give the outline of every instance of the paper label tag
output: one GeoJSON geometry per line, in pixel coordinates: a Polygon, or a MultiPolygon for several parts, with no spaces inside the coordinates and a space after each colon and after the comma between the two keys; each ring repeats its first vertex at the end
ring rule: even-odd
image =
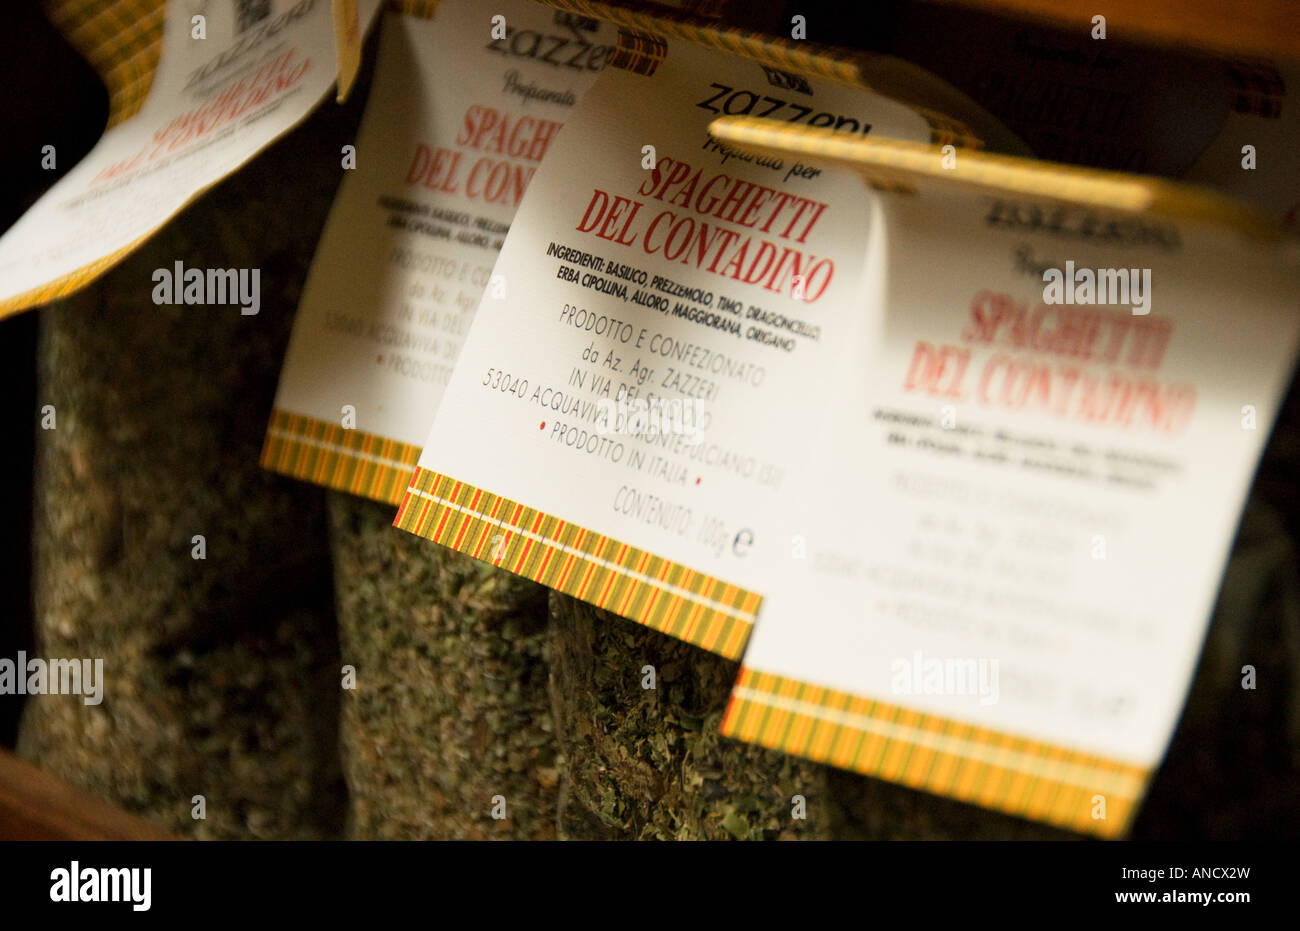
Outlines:
{"type": "Polygon", "coordinates": [[[516,209],[541,159],[605,63],[616,35],[611,27],[518,0],[499,3],[489,11],[471,0],[443,0],[432,20],[394,14],[385,18],[376,76],[356,148],[356,169],[347,173],[333,207],[298,310],[261,461],[267,468],[389,503],[399,502],[516,209]],[[492,38],[494,15],[504,16],[504,38],[492,38]]]}
{"type": "Polygon", "coordinates": [[[1221,229],[922,185],[916,196],[881,195],[873,208],[869,303],[856,315],[859,362],[840,373],[824,396],[837,412],[809,490],[818,499],[795,529],[806,541],[780,574],[788,580],[767,601],[722,726],[723,734],[1073,830],[1113,836],[1124,832],[1177,724],[1245,494],[1293,364],[1297,337],[1295,257],[1221,229]]]}
{"type": "Polygon", "coordinates": [[[883,97],[706,50],[688,42],[623,32],[614,59],[547,156],[517,217],[478,311],[395,524],[725,656],[738,657],[771,577],[764,569],[789,545],[772,534],[776,515],[803,492],[796,476],[822,413],[806,405],[832,373],[845,320],[861,305],[866,234],[860,212],[866,194],[854,175],[743,155],[709,140],[706,127],[718,114],[760,111],[773,118],[918,140],[933,136],[928,120],[883,97]]]}
{"type": "MultiPolygon", "coordinates": [[[[222,179],[299,122],[319,103],[336,77],[331,10],[328,0],[277,0],[239,11],[232,4],[218,4],[201,11],[185,3],[168,4],[161,59],[148,97],[136,115],[109,129],[89,153],[0,238],[0,316],[72,293],[115,264],[205,189],[222,179]],[[201,27],[193,18],[203,13],[201,27]]],[[[378,0],[360,3],[365,24],[378,8],[378,0]]]]}

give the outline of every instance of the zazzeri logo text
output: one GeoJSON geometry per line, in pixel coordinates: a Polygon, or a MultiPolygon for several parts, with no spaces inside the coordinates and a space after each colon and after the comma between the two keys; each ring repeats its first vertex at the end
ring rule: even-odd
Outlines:
{"type": "Polygon", "coordinates": [[[557,26],[570,32],[568,36],[542,32],[529,29],[517,29],[507,23],[504,36],[493,38],[485,48],[489,51],[512,57],[531,59],[554,67],[596,72],[603,68],[612,50],[610,46],[593,44],[580,34],[583,24],[572,18],[558,18],[557,26]]]}

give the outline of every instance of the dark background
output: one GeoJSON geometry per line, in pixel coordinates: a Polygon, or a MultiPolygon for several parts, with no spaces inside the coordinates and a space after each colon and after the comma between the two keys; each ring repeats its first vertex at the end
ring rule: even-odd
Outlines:
{"type": "MultiPolygon", "coordinates": [[[[0,117],[5,137],[0,154],[0,229],[7,229],[40,195],[91,149],[104,130],[108,109],[107,94],[97,75],[44,18],[35,0],[20,0],[12,6],[10,28],[0,31],[0,117]],[[55,171],[40,168],[42,146],[54,144],[57,154],[55,171]]],[[[33,461],[40,406],[36,387],[35,352],[39,311],[31,311],[0,320],[0,396],[11,413],[0,446],[0,607],[0,655],[13,657],[17,651],[32,649],[31,548],[33,461]]],[[[0,744],[13,747],[22,699],[10,696],[0,703],[0,744]]]]}
{"type": "MultiPolygon", "coordinates": [[[[1285,615],[1268,616],[1248,641],[1288,697],[1284,702],[1262,703],[1223,690],[1222,682],[1209,682],[1203,663],[1185,714],[1134,831],[1136,837],[1178,837],[1193,823],[1207,824],[1202,811],[1208,803],[1223,811],[1237,833],[1245,828],[1269,836],[1293,836],[1300,827],[1300,792],[1296,792],[1297,761],[1294,734],[1300,726],[1297,704],[1296,631],[1285,615]]],[[[0,152],[0,229],[7,229],[57,178],[89,151],[104,129],[108,97],[96,74],[43,18],[36,0],[20,0],[10,8],[11,28],[0,32],[0,121],[6,134],[0,152]],[[58,152],[58,170],[40,168],[40,149],[53,144],[58,152]]],[[[32,561],[31,557],[33,464],[42,402],[34,373],[40,309],[0,320],[0,397],[10,413],[0,454],[0,657],[33,648],[32,561]]],[[[743,11],[745,25],[775,29],[795,12],[808,16],[810,40],[878,50],[918,46],[916,21],[948,8],[921,3],[864,4],[848,11],[833,2],[801,2],[743,11]],[[816,27],[835,22],[834,36],[816,27]],[[907,23],[907,35],[895,34],[898,23],[907,23]]],[[[1251,492],[1280,516],[1290,539],[1300,538],[1300,398],[1292,384],[1251,492]]],[[[978,97],[979,79],[955,64],[946,68],[943,54],[928,54],[924,65],[978,97]]],[[[0,702],[0,745],[13,747],[22,700],[12,695],[0,702]]],[[[999,112],[994,100],[985,101],[998,117],[1025,136],[1013,113],[999,112]]],[[[1219,618],[1215,630],[1232,621],[1219,618]]],[[[950,30],[964,20],[951,18],[950,30]]]]}

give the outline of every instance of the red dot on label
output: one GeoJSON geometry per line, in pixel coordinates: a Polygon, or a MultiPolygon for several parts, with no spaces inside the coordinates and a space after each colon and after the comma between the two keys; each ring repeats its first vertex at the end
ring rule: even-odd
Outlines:
{"type": "Polygon", "coordinates": [[[699,485],[701,482],[701,477],[697,477],[694,484],[699,485]]]}
{"type": "Polygon", "coordinates": [[[542,421],[539,426],[539,430],[544,430],[545,426],[545,421],[542,421]]]}

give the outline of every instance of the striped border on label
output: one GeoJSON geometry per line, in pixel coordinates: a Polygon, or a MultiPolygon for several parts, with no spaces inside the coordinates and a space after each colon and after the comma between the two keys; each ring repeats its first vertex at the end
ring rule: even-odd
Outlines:
{"type": "Polygon", "coordinates": [[[122,248],[90,263],[73,272],[0,302],[0,319],[19,311],[45,304],[78,291],[123,260],[143,244],[154,232],[150,232],[122,248]]]}
{"type": "Polygon", "coordinates": [[[654,34],[633,33],[621,28],[618,37],[617,46],[608,61],[610,67],[619,68],[647,77],[653,75],[659,64],[667,55],[667,42],[654,34]]]}
{"type": "Polygon", "coordinates": [[[46,0],[43,6],[49,20],[93,67],[105,85],[109,95],[109,115],[106,125],[111,128],[139,111],[148,95],[160,59],[165,17],[165,0],[46,0]]]}
{"type": "MultiPolygon", "coordinates": [[[[165,20],[165,0],[46,0],[43,6],[48,20],[92,66],[108,89],[109,113],[105,129],[114,127],[139,113],[148,98],[161,57],[165,20]]],[[[162,227],[160,223],[129,244],[79,268],[0,302],[0,319],[14,313],[51,302],[79,291],[133,253],[162,227]]],[[[395,8],[406,9],[413,15],[432,16],[438,0],[390,0],[395,8]]],[[[165,219],[172,218],[222,178],[194,192],[165,219]]]]}
{"type": "MultiPolygon", "coordinates": [[[[139,112],[150,90],[161,56],[165,17],[165,0],[45,0],[43,7],[46,16],[98,73],[109,93],[109,115],[106,126],[111,128],[139,112]]],[[[336,34],[350,26],[356,34],[347,38],[348,48],[355,49],[356,63],[346,63],[346,76],[340,53],[340,76],[345,78],[344,96],[360,63],[360,39],[355,0],[334,0],[333,16],[336,34]]],[[[388,0],[387,9],[423,18],[432,18],[439,0],[388,0]]]]}
{"type": "Polygon", "coordinates": [[[1116,838],[1126,832],[1151,775],[1147,768],[953,720],[742,667],[720,727],[723,735],[1010,814],[1084,833],[1116,838]],[[1099,795],[1105,798],[1105,818],[1094,818],[1099,795]]]}
{"type": "Polygon", "coordinates": [[[416,470],[393,525],[423,537],[731,659],[739,659],[760,604],[760,596],[622,542],[427,469],[416,470]]]}
{"type": "Polygon", "coordinates": [[[420,448],[401,442],[275,408],[272,412],[261,456],[262,468],[385,503],[398,504],[419,458],[420,448]]]}

